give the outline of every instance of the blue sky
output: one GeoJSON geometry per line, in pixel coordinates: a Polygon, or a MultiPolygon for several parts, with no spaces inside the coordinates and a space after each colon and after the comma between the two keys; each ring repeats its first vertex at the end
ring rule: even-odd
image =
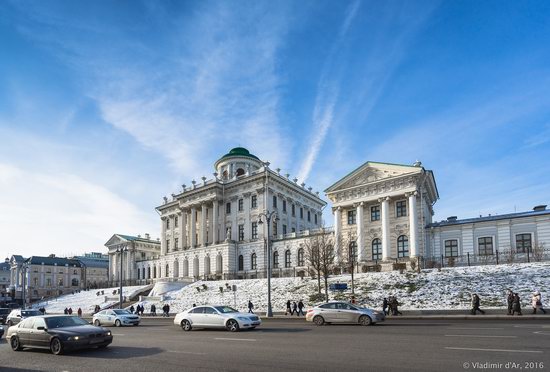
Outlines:
{"type": "MultiPolygon", "coordinates": [[[[459,1],[453,2],[401,1],[4,1],[0,7],[0,255],[67,254],[101,250],[112,233],[159,235],[160,221],[154,207],[182,185],[212,174],[214,161],[234,146],[242,146],[320,192],[366,160],[411,164],[418,159],[435,174],[441,198],[435,206],[436,220],[452,215],[462,217],[530,210],[535,204],[550,204],[550,62],[550,3],[541,1],[459,1]]],[[[332,223],[328,207],[325,214],[328,226],[332,223]]]]}

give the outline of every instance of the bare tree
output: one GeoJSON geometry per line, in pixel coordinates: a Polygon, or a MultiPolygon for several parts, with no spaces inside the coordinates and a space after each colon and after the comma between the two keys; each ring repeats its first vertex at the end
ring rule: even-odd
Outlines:
{"type": "Polygon", "coordinates": [[[336,255],[335,251],[334,236],[323,228],[321,228],[320,232],[309,237],[304,244],[306,248],[306,255],[309,263],[316,272],[318,279],[318,288],[320,294],[320,279],[323,275],[326,302],[328,299],[328,278],[335,266],[335,261],[336,255]]]}
{"type": "Polygon", "coordinates": [[[321,282],[320,284],[321,276],[321,266],[319,244],[318,240],[318,235],[310,237],[304,241],[306,259],[312,273],[317,277],[318,285],[317,289],[319,294],[321,293],[321,282]]]}
{"type": "Polygon", "coordinates": [[[347,234],[337,237],[339,244],[340,249],[339,256],[339,260],[343,268],[345,268],[351,275],[351,287],[352,295],[354,295],[354,273],[357,262],[357,235],[350,230],[348,230],[347,234]]]}

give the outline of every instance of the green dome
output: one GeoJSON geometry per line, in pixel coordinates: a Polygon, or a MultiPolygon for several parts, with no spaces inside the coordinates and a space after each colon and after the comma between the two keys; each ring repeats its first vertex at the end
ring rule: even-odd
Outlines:
{"type": "Polygon", "coordinates": [[[232,149],[228,153],[221,157],[220,160],[231,157],[247,157],[252,158],[257,160],[261,160],[259,158],[249,152],[246,148],[241,147],[237,147],[232,149]]]}

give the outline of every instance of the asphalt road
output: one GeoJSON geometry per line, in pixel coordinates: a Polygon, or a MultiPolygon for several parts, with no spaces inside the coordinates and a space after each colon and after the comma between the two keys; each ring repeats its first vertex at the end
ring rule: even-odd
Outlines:
{"type": "Polygon", "coordinates": [[[172,319],[145,319],[139,327],[113,328],[114,341],[107,349],[80,351],[57,357],[44,350],[28,350],[14,352],[3,337],[0,342],[0,371],[95,371],[151,371],[332,371],[460,371],[473,370],[496,371],[550,371],[550,322],[546,320],[422,320],[390,319],[383,324],[367,327],[351,325],[331,325],[318,327],[301,320],[267,320],[256,330],[232,333],[222,330],[196,330],[185,332],[173,325],[172,319]]]}

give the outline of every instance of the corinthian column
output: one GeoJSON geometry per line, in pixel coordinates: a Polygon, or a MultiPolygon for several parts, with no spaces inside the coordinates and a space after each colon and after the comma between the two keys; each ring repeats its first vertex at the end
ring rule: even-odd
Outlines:
{"type": "Polygon", "coordinates": [[[416,200],[417,196],[417,192],[416,191],[408,195],[409,207],[409,215],[410,237],[409,241],[410,249],[410,256],[414,257],[418,256],[417,235],[418,235],[417,210],[416,200]]]}
{"type": "Polygon", "coordinates": [[[182,249],[187,246],[186,239],[187,241],[187,214],[187,210],[182,209],[181,214],[180,235],[180,240],[179,245],[180,249],[182,249]]]}
{"type": "Polygon", "coordinates": [[[214,245],[218,243],[218,233],[219,219],[218,214],[219,208],[219,204],[217,200],[213,200],[213,208],[212,219],[210,224],[211,228],[210,228],[212,236],[212,241],[214,245]]]}
{"type": "Polygon", "coordinates": [[[162,217],[161,220],[161,256],[167,255],[166,254],[166,249],[167,251],[166,242],[166,221],[167,217],[162,217]]]}
{"type": "Polygon", "coordinates": [[[203,202],[201,205],[201,213],[200,234],[200,243],[202,247],[206,246],[207,242],[207,223],[206,216],[207,212],[207,207],[206,203],[203,202]]]}
{"type": "Polygon", "coordinates": [[[341,211],[340,207],[336,207],[333,212],[334,216],[334,225],[335,247],[335,263],[338,264],[340,263],[340,246],[339,242],[341,231],[341,211]]]}
{"type": "Polygon", "coordinates": [[[357,262],[361,262],[363,258],[364,243],[363,234],[364,230],[363,221],[363,215],[364,203],[362,202],[357,205],[357,213],[356,211],[357,217],[357,262]]]}
{"type": "Polygon", "coordinates": [[[382,261],[386,261],[390,259],[390,242],[389,237],[390,233],[389,214],[389,197],[386,197],[381,200],[381,208],[382,230],[382,261]]]}
{"type": "Polygon", "coordinates": [[[190,232],[191,238],[190,240],[191,244],[191,248],[195,248],[197,244],[196,233],[196,207],[194,206],[192,207],[191,208],[191,221],[190,232]]]}

